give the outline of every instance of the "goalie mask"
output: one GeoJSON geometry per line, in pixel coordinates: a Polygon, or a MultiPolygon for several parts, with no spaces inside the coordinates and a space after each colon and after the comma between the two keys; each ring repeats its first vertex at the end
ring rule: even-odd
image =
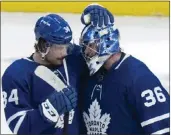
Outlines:
{"type": "Polygon", "coordinates": [[[118,52],[120,52],[119,41],[119,33],[118,29],[115,28],[114,25],[108,25],[107,27],[103,28],[98,28],[91,25],[87,25],[83,30],[81,34],[80,43],[80,44],[82,47],[82,52],[83,56],[86,61],[87,64],[90,71],[90,75],[92,75],[97,72],[100,68],[110,56],[118,52]]]}

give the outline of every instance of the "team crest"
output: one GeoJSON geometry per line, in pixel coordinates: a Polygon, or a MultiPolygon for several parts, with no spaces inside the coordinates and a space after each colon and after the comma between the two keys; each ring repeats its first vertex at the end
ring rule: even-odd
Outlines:
{"type": "Polygon", "coordinates": [[[85,112],[83,112],[83,116],[84,120],[87,130],[87,134],[107,134],[106,132],[108,128],[108,126],[110,122],[110,114],[104,113],[106,114],[101,115],[101,111],[100,106],[96,99],[95,99],[91,105],[90,106],[89,111],[89,115],[85,112]]]}

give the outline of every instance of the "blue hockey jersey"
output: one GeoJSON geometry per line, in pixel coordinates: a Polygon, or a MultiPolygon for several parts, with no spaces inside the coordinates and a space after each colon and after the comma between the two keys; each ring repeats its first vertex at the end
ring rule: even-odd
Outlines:
{"type": "Polygon", "coordinates": [[[170,101],[168,92],[166,91],[158,79],[148,68],[144,63],[133,57],[129,55],[122,53],[122,59],[112,66],[112,68],[108,71],[102,68],[95,74],[89,78],[87,84],[83,85],[80,95],[80,107],[82,115],[81,130],[81,134],[108,134],[112,135],[117,134],[117,135],[130,134],[169,134],[169,130],[170,125],[169,120],[170,113],[169,109],[170,105],[170,101]]]}
{"type": "MultiPolygon", "coordinates": [[[[57,135],[63,134],[64,122],[64,116],[61,114],[60,119],[56,125],[54,126],[44,120],[40,114],[38,109],[38,105],[42,103],[55,89],[39,77],[40,76],[35,75],[35,71],[40,65],[29,58],[24,58],[15,61],[7,68],[2,78],[2,90],[4,106],[5,113],[8,124],[13,133],[20,134],[59,134],[57,135]]],[[[68,67],[68,71],[69,75],[70,85],[76,88],[79,82],[79,78],[81,73],[83,69],[83,65],[81,57],[77,56],[71,55],[66,60],[68,67]]],[[[66,133],[75,135],[78,134],[78,113],[77,108],[70,111],[69,116],[68,124],[67,126],[66,133]]],[[[49,69],[62,79],[66,83],[66,77],[63,66],[57,66],[53,67],[49,67],[49,69]]]]}

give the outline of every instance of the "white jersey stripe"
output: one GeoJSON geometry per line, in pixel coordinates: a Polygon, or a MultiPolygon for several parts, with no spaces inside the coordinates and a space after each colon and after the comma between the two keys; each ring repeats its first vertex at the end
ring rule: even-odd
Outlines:
{"type": "Polygon", "coordinates": [[[153,133],[151,134],[159,134],[157,135],[167,133],[170,131],[170,128],[167,128],[160,130],[153,133]]]}
{"type": "Polygon", "coordinates": [[[34,61],[26,57],[24,58],[22,58],[29,61],[34,62],[34,61]]]}
{"type": "Polygon", "coordinates": [[[18,131],[26,115],[26,113],[22,116],[21,116],[16,125],[14,129],[14,134],[18,134],[18,131]]]}
{"type": "Polygon", "coordinates": [[[67,65],[66,60],[64,57],[63,61],[64,69],[66,75],[67,83],[68,87],[70,84],[69,78],[67,65]]]}
{"type": "Polygon", "coordinates": [[[24,115],[27,111],[28,110],[23,110],[25,111],[21,111],[14,114],[10,117],[9,117],[7,121],[8,125],[15,119],[20,116],[24,115]]]}
{"type": "Polygon", "coordinates": [[[126,59],[130,56],[130,54],[126,54],[122,60],[117,66],[115,69],[115,70],[119,68],[120,66],[124,61],[126,59]]]}
{"type": "Polygon", "coordinates": [[[160,121],[164,119],[169,118],[170,113],[165,114],[160,116],[158,116],[154,118],[152,118],[141,123],[142,128],[143,127],[156,122],[160,121]]]}
{"type": "Polygon", "coordinates": [[[20,116],[21,116],[25,115],[28,111],[32,111],[33,109],[29,110],[26,110],[18,112],[14,114],[10,117],[9,117],[7,121],[8,125],[15,119],[20,116]]]}

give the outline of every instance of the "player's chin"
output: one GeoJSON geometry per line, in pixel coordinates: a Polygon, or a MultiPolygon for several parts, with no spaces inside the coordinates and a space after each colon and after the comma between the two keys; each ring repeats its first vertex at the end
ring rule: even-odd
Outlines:
{"type": "Polygon", "coordinates": [[[54,60],[52,64],[55,65],[62,65],[63,64],[63,60],[56,60],[55,62],[54,60]]]}

